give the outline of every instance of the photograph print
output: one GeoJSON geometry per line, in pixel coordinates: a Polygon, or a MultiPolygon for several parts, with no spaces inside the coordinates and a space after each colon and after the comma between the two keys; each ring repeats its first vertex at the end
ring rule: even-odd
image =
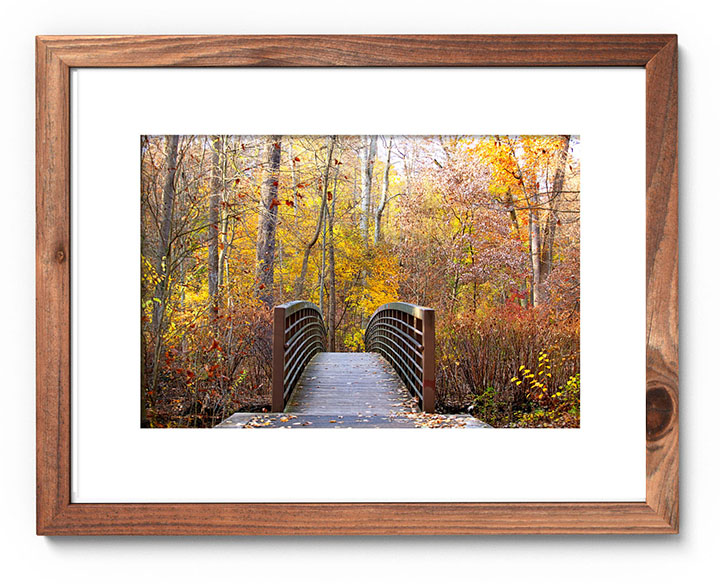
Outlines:
{"type": "Polygon", "coordinates": [[[291,429],[342,428],[580,428],[580,137],[568,135],[363,135],[144,135],[140,141],[141,183],[141,359],[140,423],[143,428],[291,429]]]}

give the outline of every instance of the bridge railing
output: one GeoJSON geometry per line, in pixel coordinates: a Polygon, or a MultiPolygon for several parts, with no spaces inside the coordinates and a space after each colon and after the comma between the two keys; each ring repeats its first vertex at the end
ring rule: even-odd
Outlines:
{"type": "Polygon", "coordinates": [[[402,302],[394,302],[379,307],[370,318],[365,334],[365,350],[371,352],[378,352],[388,360],[401,378],[412,395],[417,396],[424,412],[435,412],[435,318],[433,309],[402,302]]]}
{"type": "Polygon", "coordinates": [[[326,351],[327,334],[320,309],[314,304],[306,301],[295,301],[274,307],[273,338],[272,412],[283,412],[288,399],[308,362],[317,352],[326,351]]]}

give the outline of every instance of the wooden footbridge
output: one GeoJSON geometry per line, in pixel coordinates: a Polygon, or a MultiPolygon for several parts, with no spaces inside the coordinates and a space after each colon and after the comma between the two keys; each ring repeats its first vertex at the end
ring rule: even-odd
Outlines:
{"type": "Polygon", "coordinates": [[[320,309],[314,303],[298,301],[274,307],[273,349],[272,414],[234,414],[218,427],[406,427],[431,426],[436,427],[487,426],[469,416],[433,416],[435,409],[435,318],[433,309],[402,302],[389,303],[378,308],[370,319],[365,334],[365,353],[327,352],[327,332],[320,309]]]}

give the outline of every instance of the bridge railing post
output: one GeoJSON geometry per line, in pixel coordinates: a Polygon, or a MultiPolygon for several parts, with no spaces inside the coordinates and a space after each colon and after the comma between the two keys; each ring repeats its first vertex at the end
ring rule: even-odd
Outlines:
{"type": "Polygon", "coordinates": [[[272,412],[282,412],[285,406],[284,397],[284,378],[285,356],[285,348],[286,310],[284,306],[274,306],[273,323],[272,372],[272,412]]]}
{"type": "Polygon", "coordinates": [[[423,381],[422,396],[423,394],[422,404],[424,412],[435,413],[435,389],[436,385],[435,370],[435,314],[433,309],[424,309],[422,313],[422,334],[423,338],[422,365],[422,375],[423,381]]]}

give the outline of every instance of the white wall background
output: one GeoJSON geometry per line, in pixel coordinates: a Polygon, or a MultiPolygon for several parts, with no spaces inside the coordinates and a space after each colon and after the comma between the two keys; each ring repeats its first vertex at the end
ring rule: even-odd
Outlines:
{"type": "Polygon", "coordinates": [[[0,378],[2,417],[0,424],[0,559],[8,581],[103,582],[149,581],[196,582],[206,578],[274,582],[398,580],[417,582],[531,579],[536,582],[598,582],[699,580],[711,569],[714,574],[718,543],[718,417],[717,333],[720,323],[716,290],[719,283],[714,220],[720,211],[716,179],[718,116],[718,40],[712,3],[695,0],[664,0],[629,2],[625,0],[563,0],[496,2],[366,0],[354,3],[277,0],[271,3],[163,1],[153,2],[130,0],[120,3],[30,0],[4,6],[0,33],[2,64],[0,171],[2,222],[0,246],[4,259],[0,281],[0,378]],[[276,33],[341,33],[676,33],[680,34],[682,411],[681,535],[662,537],[298,538],[39,538],[34,531],[34,34],[276,33]]]}

